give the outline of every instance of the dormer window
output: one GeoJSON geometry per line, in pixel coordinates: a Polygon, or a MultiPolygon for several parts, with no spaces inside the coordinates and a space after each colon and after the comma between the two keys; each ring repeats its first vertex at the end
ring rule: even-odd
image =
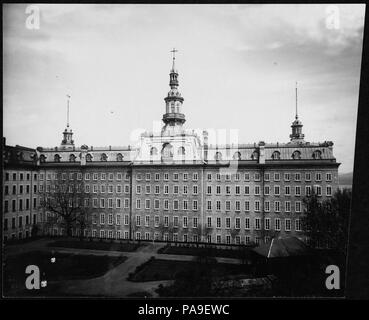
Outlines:
{"type": "Polygon", "coordinates": [[[278,151],[274,151],[272,155],[272,159],[275,160],[280,160],[280,152],[278,151]]]}
{"type": "Polygon", "coordinates": [[[54,162],[60,162],[61,156],[59,154],[55,154],[54,157],[54,162]]]}
{"type": "Polygon", "coordinates": [[[178,155],[185,155],[185,148],[183,147],[179,147],[178,150],[178,155]]]}
{"type": "Polygon", "coordinates": [[[233,156],[233,160],[241,160],[241,153],[239,152],[235,152],[233,156]]]}
{"type": "Polygon", "coordinates": [[[105,162],[106,160],[107,162],[107,156],[104,152],[103,154],[102,152],[100,160],[105,162]]]}
{"type": "Polygon", "coordinates": [[[298,160],[301,159],[301,152],[297,150],[293,152],[292,157],[294,160],[298,160]]]}
{"type": "Polygon", "coordinates": [[[312,159],[318,160],[322,158],[322,154],[320,150],[315,150],[317,151],[314,151],[312,157],[314,158],[312,159]]]}
{"type": "Polygon", "coordinates": [[[118,153],[116,159],[118,162],[124,161],[123,160],[123,155],[120,153],[118,153]]]}
{"type": "Polygon", "coordinates": [[[69,161],[71,162],[75,162],[76,160],[76,156],[73,154],[72,153],[69,157],[69,161]]]}
{"type": "Polygon", "coordinates": [[[215,156],[215,160],[217,161],[221,161],[222,159],[222,153],[220,152],[216,152],[215,156]]]}
{"type": "Polygon", "coordinates": [[[257,160],[259,156],[258,152],[256,151],[255,150],[252,154],[251,159],[253,160],[257,160]]]}
{"type": "Polygon", "coordinates": [[[45,163],[46,159],[45,155],[40,155],[40,163],[45,163]]]}
{"type": "Polygon", "coordinates": [[[91,154],[87,154],[86,157],[86,162],[92,162],[92,155],[91,154]]]}
{"type": "Polygon", "coordinates": [[[153,147],[151,147],[150,152],[150,156],[154,156],[157,155],[158,151],[157,148],[153,147]]]}

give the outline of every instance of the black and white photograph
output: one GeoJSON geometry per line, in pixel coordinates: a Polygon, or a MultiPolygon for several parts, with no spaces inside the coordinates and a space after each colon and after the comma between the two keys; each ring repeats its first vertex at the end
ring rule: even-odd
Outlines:
{"type": "MultiPolygon", "coordinates": [[[[46,4],[3,4],[3,95],[2,298],[113,298],[122,299],[199,298],[345,298],[345,281],[363,43],[365,4],[46,4]]],[[[144,304],[137,314],[150,315],[157,311],[144,304]]],[[[182,309],[184,316],[204,311],[194,308],[182,309]]],[[[169,310],[161,316],[167,317],[179,310],[169,310]]]]}

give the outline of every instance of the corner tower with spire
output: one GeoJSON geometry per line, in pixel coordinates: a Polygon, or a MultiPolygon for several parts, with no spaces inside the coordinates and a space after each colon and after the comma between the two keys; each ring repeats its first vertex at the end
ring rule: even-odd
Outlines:
{"type": "Polygon", "coordinates": [[[293,122],[291,126],[292,130],[292,132],[290,135],[291,144],[292,143],[301,143],[305,142],[304,139],[304,135],[302,132],[303,123],[299,120],[298,115],[297,93],[297,81],[296,84],[295,91],[296,99],[296,108],[295,119],[293,122]]]}
{"type": "Polygon", "coordinates": [[[166,106],[165,114],[164,114],[162,119],[165,125],[164,126],[162,132],[171,135],[171,134],[180,133],[182,130],[182,126],[186,120],[185,121],[185,116],[182,112],[182,105],[184,100],[179,91],[178,90],[178,73],[175,66],[175,54],[178,50],[174,49],[172,51],[173,57],[173,61],[172,68],[170,71],[170,83],[169,81],[170,89],[166,98],[164,98],[166,106]]]}

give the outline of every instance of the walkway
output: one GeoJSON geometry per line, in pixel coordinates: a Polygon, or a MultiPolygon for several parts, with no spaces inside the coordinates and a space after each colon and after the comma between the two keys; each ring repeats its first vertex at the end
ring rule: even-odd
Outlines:
{"type": "MultiPolygon", "coordinates": [[[[146,292],[150,293],[152,297],[157,297],[155,290],[160,284],[169,285],[173,280],[168,280],[141,282],[133,282],[126,280],[129,274],[135,271],[136,267],[146,262],[152,257],[165,260],[192,261],[196,256],[168,254],[159,254],[156,252],[166,244],[162,243],[153,243],[140,247],[135,252],[109,251],[84,249],[53,247],[46,246],[55,240],[41,239],[29,243],[18,245],[13,245],[6,249],[7,254],[18,254],[30,251],[37,250],[47,251],[54,250],[61,253],[73,253],[95,255],[122,256],[126,256],[127,260],[110,270],[102,276],[96,278],[80,280],[70,280],[54,283],[60,285],[60,292],[70,295],[77,296],[90,296],[125,297],[133,293],[142,292],[146,292]]],[[[238,259],[216,257],[216,260],[220,263],[240,264],[242,262],[238,259]]]]}

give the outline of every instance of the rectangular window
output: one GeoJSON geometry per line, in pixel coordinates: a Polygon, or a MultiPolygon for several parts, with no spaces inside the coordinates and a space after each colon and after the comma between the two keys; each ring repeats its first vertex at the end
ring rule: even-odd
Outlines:
{"type": "Polygon", "coordinates": [[[299,173],[295,173],[295,181],[301,181],[301,174],[299,173]]]}
{"type": "Polygon", "coordinates": [[[124,216],[124,225],[129,225],[129,215],[127,214],[125,215],[124,216]]]}
{"type": "Polygon", "coordinates": [[[193,173],[193,181],[197,181],[198,179],[198,173],[193,173]]]}
{"type": "Polygon", "coordinates": [[[230,211],[231,210],[230,206],[231,208],[230,201],[226,201],[225,203],[226,209],[226,211],[230,211]]]}
{"type": "Polygon", "coordinates": [[[276,185],[278,186],[274,186],[274,194],[275,196],[279,196],[280,194],[280,186],[276,185]]]}
{"type": "Polygon", "coordinates": [[[188,210],[188,200],[183,200],[183,210],[188,210]]]}
{"type": "Polygon", "coordinates": [[[295,231],[301,231],[302,229],[301,228],[301,224],[300,219],[296,219],[295,222],[295,231]]]}
{"type": "Polygon", "coordinates": [[[140,199],[136,199],[136,209],[141,209],[141,200],[140,199]]]}
{"type": "Polygon", "coordinates": [[[178,181],[179,179],[179,174],[178,173],[174,173],[173,176],[173,181],[178,181]]]}
{"type": "Polygon", "coordinates": [[[197,185],[193,185],[193,194],[196,195],[198,194],[198,186],[197,185]]]}
{"type": "Polygon", "coordinates": [[[260,230],[261,229],[260,218],[256,217],[255,220],[255,230],[260,230]]]}
{"type": "Polygon", "coordinates": [[[160,203],[159,199],[154,199],[154,209],[159,209],[160,207],[160,203]]]}
{"type": "Polygon", "coordinates": [[[255,186],[254,189],[254,194],[256,195],[260,195],[260,186],[255,186]]]}
{"type": "Polygon", "coordinates": [[[173,187],[173,194],[178,194],[179,192],[179,187],[180,186],[176,185],[174,186],[173,187]]]}
{"type": "Polygon", "coordinates": [[[222,218],[218,217],[216,219],[216,226],[218,229],[221,228],[221,219],[222,218]]]}
{"type": "Polygon", "coordinates": [[[160,179],[160,174],[159,173],[155,173],[155,181],[159,181],[160,179]]]}
{"type": "Polygon", "coordinates": [[[305,194],[306,196],[310,196],[311,194],[311,186],[305,186],[305,194]]]}
{"type": "Polygon", "coordinates": [[[250,203],[247,199],[247,201],[245,201],[245,211],[248,212],[250,211],[250,203]]]}
{"type": "Polygon", "coordinates": [[[106,214],[102,213],[100,215],[100,224],[105,224],[105,215],[106,214]]]}
{"type": "Polygon", "coordinates": [[[244,181],[249,181],[250,179],[250,174],[248,173],[244,173],[244,181]]]}
{"type": "Polygon", "coordinates": [[[212,180],[212,175],[213,174],[209,173],[207,175],[207,180],[210,181],[212,180]]]}
{"type": "Polygon", "coordinates": [[[300,201],[296,201],[295,204],[295,211],[297,212],[301,212],[301,202],[300,201]]]}
{"type": "Polygon", "coordinates": [[[245,195],[249,195],[250,193],[250,188],[247,184],[244,188],[244,191],[245,195]]]}
{"type": "Polygon", "coordinates": [[[212,202],[209,200],[207,200],[207,210],[210,210],[208,211],[212,210],[212,202]]]}
{"type": "Polygon", "coordinates": [[[145,177],[146,181],[150,181],[151,179],[151,174],[150,173],[146,173],[145,177]]]}
{"type": "Polygon", "coordinates": [[[225,219],[226,225],[226,229],[230,229],[231,227],[231,221],[230,217],[226,217],[225,219]]]}
{"type": "Polygon", "coordinates": [[[265,173],[264,176],[264,181],[269,181],[270,179],[270,174],[269,173],[265,173]]]}
{"type": "Polygon", "coordinates": [[[295,186],[295,196],[300,196],[301,194],[301,186],[295,186]]]}
{"type": "Polygon", "coordinates": [[[235,204],[235,211],[238,212],[240,211],[240,201],[236,201],[235,204]]]}
{"type": "Polygon", "coordinates": [[[321,173],[316,173],[316,179],[314,180],[318,181],[321,181],[321,173]]]}
{"type": "Polygon", "coordinates": [[[326,173],[326,180],[327,182],[331,182],[332,180],[332,174],[330,173],[326,173]]]}
{"type": "Polygon", "coordinates": [[[267,185],[265,186],[264,187],[264,195],[269,195],[270,193],[270,187],[271,186],[267,185]]]}
{"type": "Polygon", "coordinates": [[[248,230],[250,229],[250,219],[251,218],[247,217],[245,219],[245,229],[248,230]]]}
{"type": "Polygon", "coordinates": [[[108,200],[108,208],[113,208],[113,200],[114,199],[110,198],[108,200]]]}
{"type": "Polygon", "coordinates": [[[145,192],[146,194],[150,194],[151,192],[151,186],[150,185],[146,185],[145,188],[145,192]]]}
{"type": "Polygon", "coordinates": [[[276,212],[280,212],[280,201],[275,201],[274,204],[274,211],[276,212]]]}
{"type": "Polygon", "coordinates": [[[169,185],[164,185],[164,194],[169,194],[169,185]]]}
{"type": "Polygon", "coordinates": [[[159,227],[160,222],[160,218],[157,214],[154,218],[154,225],[155,227],[159,227]]]}
{"type": "Polygon", "coordinates": [[[218,185],[216,187],[216,194],[219,195],[221,194],[221,187],[222,186],[218,185]]]}
{"type": "Polygon", "coordinates": [[[266,212],[269,212],[270,210],[270,201],[265,201],[264,204],[264,208],[266,212]]]}
{"type": "Polygon", "coordinates": [[[212,218],[211,217],[207,217],[207,228],[211,228],[212,224],[212,218]]]}
{"type": "Polygon", "coordinates": [[[216,210],[219,211],[221,210],[221,202],[222,201],[218,200],[216,202],[216,210]]]}
{"type": "Polygon", "coordinates": [[[198,218],[197,217],[193,217],[193,228],[198,228],[198,218]]]}
{"type": "Polygon", "coordinates": [[[290,186],[285,186],[285,195],[289,196],[290,194],[290,186]]]}
{"type": "Polygon", "coordinates": [[[307,181],[311,181],[311,173],[307,173],[309,172],[305,173],[305,180],[307,181]]]}
{"type": "Polygon", "coordinates": [[[136,226],[141,226],[141,216],[137,215],[136,218],[136,226]]]}
{"type": "Polygon", "coordinates": [[[179,210],[179,201],[178,200],[174,200],[173,203],[173,210],[179,210]]]}
{"type": "Polygon", "coordinates": [[[106,199],[102,198],[100,200],[100,208],[105,208],[105,200],[106,199]]]}
{"type": "Polygon", "coordinates": [[[285,231],[291,231],[291,219],[285,219],[285,231]]]}
{"type": "Polygon", "coordinates": [[[285,212],[291,212],[291,202],[289,201],[285,201],[285,212]]]}
{"type": "Polygon", "coordinates": [[[258,200],[256,200],[254,204],[254,209],[256,212],[260,211],[260,201],[258,200]]]}
{"type": "Polygon", "coordinates": [[[270,230],[270,218],[265,218],[264,222],[265,220],[265,230],[270,230]]]}
{"type": "Polygon", "coordinates": [[[328,196],[332,196],[332,187],[330,186],[326,186],[326,195],[328,196]]]}
{"type": "Polygon", "coordinates": [[[108,217],[108,224],[111,225],[113,224],[113,214],[109,214],[108,217]]]}
{"type": "Polygon", "coordinates": [[[241,218],[237,217],[235,219],[235,229],[240,229],[240,219],[241,218]]]}
{"type": "Polygon", "coordinates": [[[280,218],[275,218],[275,229],[276,231],[280,231],[280,218]]]}
{"type": "Polygon", "coordinates": [[[196,211],[198,210],[198,201],[197,200],[193,200],[193,210],[196,211]]]}
{"type": "Polygon", "coordinates": [[[169,200],[165,199],[164,202],[164,210],[169,210],[169,200]]]}
{"type": "Polygon", "coordinates": [[[207,187],[207,193],[209,196],[212,192],[212,187],[213,186],[209,185],[207,187]]]}
{"type": "Polygon", "coordinates": [[[145,209],[150,209],[150,199],[145,199],[145,209]]]}
{"type": "Polygon", "coordinates": [[[260,173],[255,173],[254,176],[254,180],[256,181],[260,181],[260,173]]]}
{"type": "Polygon", "coordinates": [[[188,217],[184,216],[183,219],[183,228],[187,228],[188,226],[188,217]]]}
{"type": "Polygon", "coordinates": [[[151,216],[147,215],[145,217],[145,227],[149,227],[150,223],[150,217],[151,216]]]}
{"type": "Polygon", "coordinates": [[[188,179],[188,173],[183,173],[183,181],[187,181],[188,179]]]}

